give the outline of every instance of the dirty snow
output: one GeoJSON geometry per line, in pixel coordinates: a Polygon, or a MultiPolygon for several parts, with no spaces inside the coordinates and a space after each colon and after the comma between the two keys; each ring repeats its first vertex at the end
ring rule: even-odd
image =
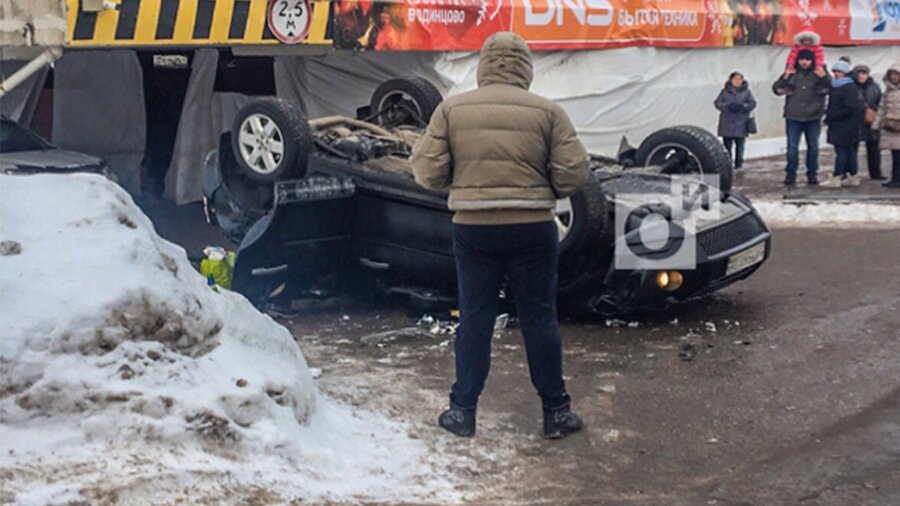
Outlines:
{"type": "Polygon", "coordinates": [[[811,203],[792,203],[753,199],[753,204],[769,226],[784,228],[850,228],[893,229],[900,226],[900,205],[856,202],[850,203],[833,202],[811,203]]]}
{"type": "Polygon", "coordinates": [[[287,330],[258,312],[239,294],[212,291],[190,265],[182,249],[156,236],[151,224],[124,191],[104,178],[88,175],[64,176],[0,176],[0,309],[0,503],[63,504],[73,500],[114,504],[159,503],[219,504],[252,497],[259,503],[286,503],[297,500],[352,502],[402,500],[452,502],[458,499],[450,476],[443,474],[426,442],[408,437],[408,425],[355,409],[319,394],[302,353],[287,330]]]}

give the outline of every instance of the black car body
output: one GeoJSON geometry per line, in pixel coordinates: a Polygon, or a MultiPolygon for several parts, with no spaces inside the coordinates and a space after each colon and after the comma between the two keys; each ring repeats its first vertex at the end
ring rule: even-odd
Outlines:
{"type": "MultiPolygon", "coordinates": [[[[208,217],[228,235],[241,241],[234,277],[234,287],[258,303],[284,281],[303,290],[335,278],[372,286],[376,291],[406,295],[420,305],[440,304],[450,307],[454,304],[456,280],[452,248],[452,214],[447,207],[447,193],[426,190],[414,182],[404,153],[365,157],[338,156],[333,146],[321,146],[309,155],[305,178],[282,180],[272,185],[228,184],[240,177],[229,133],[225,133],[216,152],[209,154],[204,171],[204,192],[208,217]],[[240,202],[263,203],[248,206],[240,202]]],[[[671,216],[664,225],[680,239],[653,253],[665,257],[667,249],[696,239],[696,266],[690,270],[616,269],[616,244],[640,242],[641,229],[616,231],[616,214],[630,211],[626,195],[640,195],[650,207],[669,197],[672,177],[653,170],[625,167],[617,160],[594,157],[591,182],[572,197],[560,202],[558,221],[561,230],[559,300],[562,311],[597,313],[624,312],[663,308],[671,302],[706,294],[752,275],[770,255],[770,232],[749,201],[736,191],[723,192],[716,200],[719,214],[713,219],[692,219],[696,230],[683,230],[671,216]],[[660,280],[677,277],[680,282],[663,287],[660,280]]],[[[697,180],[697,191],[708,196],[708,187],[697,180]]]]}

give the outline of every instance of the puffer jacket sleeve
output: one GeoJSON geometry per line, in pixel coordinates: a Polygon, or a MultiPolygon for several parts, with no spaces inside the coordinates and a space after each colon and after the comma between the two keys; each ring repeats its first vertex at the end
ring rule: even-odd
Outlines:
{"type": "Polygon", "coordinates": [[[729,100],[728,102],[727,94],[725,89],[722,89],[714,102],[714,105],[718,111],[723,112],[726,110],[729,100]]]}
{"type": "Polygon", "coordinates": [[[451,184],[453,175],[452,170],[452,159],[449,138],[449,125],[445,109],[440,105],[434,112],[425,133],[420,137],[413,149],[411,160],[414,176],[417,183],[426,188],[436,190],[448,188],[451,184]]]}
{"type": "Polygon", "coordinates": [[[793,87],[789,77],[787,78],[782,75],[775,82],[772,87],[774,94],[780,96],[789,94],[793,92],[793,87]]]}
{"type": "Polygon", "coordinates": [[[747,112],[752,112],[757,106],[757,101],[753,95],[752,91],[748,90],[747,97],[743,104],[747,112]]]}
{"type": "Polygon", "coordinates": [[[578,137],[574,127],[565,111],[557,107],[553,114],[553,125],[551,133],[548,169],[551,182],[558,198],[570,196],[586,183],[590,176],[589,163],[589,155],[578,137]]]}

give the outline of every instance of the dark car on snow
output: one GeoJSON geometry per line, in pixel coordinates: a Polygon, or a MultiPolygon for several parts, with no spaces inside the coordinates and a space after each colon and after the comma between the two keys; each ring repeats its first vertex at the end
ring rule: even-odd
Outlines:
{"type": "MultiPolygon", "coordinates": [[[[389,80],[376,90],[370,105],[360,109],[357,118],[329,117],[308,121],[297,108],[281,100],[267,97],[248,104],[236,116],[231,131],[221,135],[218,149],[208,155],[204,169],[204,200],[208,218],[240,246],[234,276],[233,287],[259,305],[286,285],[296,297],[343,289],[408,297],[418,308],[454,307],[456,280],[452,249],[452,214],[447,207],[447,193],[426,190],[414,183],[409,162],[410,149],[441,99],[440,93],[423,78],[389,80]]],[[[592,155],[592,178],[578,193],[557,203],[556,220],[560,232],[559,307],[569,313],[610,313],[665,308],[669,303],[710,293],[751,275],[763,264],[770,252],[770,233],[749,200],[731,187],[732,163],[722,144],[709,132],[694,126],[677,126],[654,132],[634,150],[624,141],[617,158],[592,155]],[[692,245],[692,264],[673,267],[621,266],[622,251],[645,260],[674,258],[685,245],[692,245]],[[686,182],[685,203],[673,203],[673,182],[686,182]],[[701,175],[714,177],[718,184],[710,184],[701,175]]]]}
{"type": "Polygon", "coordinates": [[[26,175],[44,173],[64,174],[71,173],[93,173],[113,177],[103,159],[81,153],[57,148],[33,132],[16,122],[4,116],[0,118],[0,173],[7,175],[26,175]]]}

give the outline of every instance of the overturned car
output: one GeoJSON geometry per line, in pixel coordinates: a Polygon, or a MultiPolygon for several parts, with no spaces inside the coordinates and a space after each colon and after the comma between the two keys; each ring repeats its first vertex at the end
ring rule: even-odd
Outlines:
{"type": "MultiPolygon", "coordinates": [[[[420,77],[390,80],[376,89],[370,105],[359,110],[357,118],[327,117],[308,121],[296,107],[270,97],[248,104],[237,114],[231,131],[221,136],[218,149],[207,156],[203,174],[204,201],[209,221],[240,245],[232,286],[260,305],[286,285],[294,298],[344,290],[408,297],[417,309],[454,306],[456,281],[452,247],[452,212],[447,209],[447,193],[427,190],[414,183],[409,158],[411,149],[442,97],[436,88],[420,77]]],[[[591,155],[592,178],[574,195],[557,202],[556,217],[560,240],[558,301],[562,312],[609,314],[663,308],[672,302],[712,292],[751,275],[763,264],[770,252],[770,233],[748,199],[731,188],[732,163],[722,144],[711,133],[691,125],[663,129],[646,138],[636,150],[624,142],[616,158],[591,155]]]]}

